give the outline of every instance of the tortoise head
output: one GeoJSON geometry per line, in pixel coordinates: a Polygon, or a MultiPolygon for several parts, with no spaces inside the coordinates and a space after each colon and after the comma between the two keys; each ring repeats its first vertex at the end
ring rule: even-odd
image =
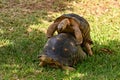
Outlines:
{"type": "Polygon", "coordinates": [[[55,61],[55,60],[51,58],[46,55],[42,54],[44,55],[39,55],[38,57],[40,61],[39,65],[42,66],[46,65],[50,65],[52,67],[58,68],[61,64],[57,61],[55,61]]]}
{"type": "Polygon", "coordinates": [[[57,27],[59,32],[63,30],[69,25],[70,25],[70,22],[68,18],[66,18],[62,20],[58,25],[58,27],[57,27]]]}
{"type": "Polygon", "coordinates": [[[49,57],[48,56],[43,54],[44,55],[39,55],[38,57],[41,62],[50,63],[54,60],[53,59],[49,57]]]}

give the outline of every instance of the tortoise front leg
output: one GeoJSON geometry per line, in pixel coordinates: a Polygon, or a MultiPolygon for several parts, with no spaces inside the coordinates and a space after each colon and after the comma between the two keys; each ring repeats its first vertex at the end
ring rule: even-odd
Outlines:
{"type": "Polygon", "coordinates": [[[66,66],[62,66],[60,67],[64,70],[75,71],[76,69],[72,67],[66,66]]]}
{"type": "Polygon", "coordinates": [[[63,65],[58,62],[55,62],[55,66],[56,65],[63,69],[63,70],[67,70],[72,71],[77,70],[75,68],[68,66],[63,65]]]}
{"type": "Polygon", "coordinates": [[[70,23],[69,19],[66,18],[62,20],[58,25],[58,27],[57,27],[59,32],[60,32],[66,29],[67,25],[70,25],[70,23]]]}
{"type": "Polygon", "coordinates": [[[46,35],[47,35],[47,39],[48,38],[52,37],[54,32],[57,30],[57,26],[59,23],[60,22],[56,22],[54,23],[53,23],[48,27],[46,35]]]}
{"type": "Polygon", "coordinates": [[[82,44],[83,40],[82,34],[81,30],[80,30],[78,25],[74,26],[73,27],[75,36],[77,40],[77,45],[78,45],[82,44]]]}
{"type": "Polygon", "coordinates": [[[86,50],[89,55],[93,55],[93,54],[90,44],[87,42],[86,41],[85,46],[86,50]]]}
{"type": "Polygon", "coordinates": [[[47,64],[45,62],[41,61],[39,64],[39,66],[45,66],[47,64]]]}
{"type": "Polygon", "coordinates": [[[79,25],[74,19],[70,19],[71,24],[74,31],[74,34],[77,40],[77,45],[78,45],[82,44],[83,40],[82,33],[79,27],[79,25]]]}

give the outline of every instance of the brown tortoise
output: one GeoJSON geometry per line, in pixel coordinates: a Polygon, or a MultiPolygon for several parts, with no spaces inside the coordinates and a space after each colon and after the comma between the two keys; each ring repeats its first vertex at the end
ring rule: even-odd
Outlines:
{"type": "Polygon", "coordinates": [[[55,31],[56,31],[59,33],[57,34],[62,33],[69,33],[73,35],[74,35],[77,40],[77,44],[80,45],[81,43],[84,48],[85,46],[86,52],[90,55],[94,54],[93,53],[91,49],[91,46],[89,45],[93,44],[93,43],[90,36],[90,27],[88,22],[82,17],[76,14],[70,13],[72,14],[64,14],[57,18],[48,28],[47,32],[47,36],[48,38],[52,37],[55,31]]]}
{"type": "Polygon", "coordinates": [[[52,37],[49,39],[48,40],[45,46],[44,47],[42,54],[40,52],[40,55],[38,57],[40,61],[40,66],[42,66],[49,65],[53,67],[57,67],[61,68],[65,70],[76,70],[73,68],[73,64],[74,65],[79,61],[81,61],[85,59],[86,57],[86,53],[82,50],[81,46],[77,46],[76,43],[77,42],[75,38],[70,34],[66,33],[61,33],[57,35],[52,37]]]}

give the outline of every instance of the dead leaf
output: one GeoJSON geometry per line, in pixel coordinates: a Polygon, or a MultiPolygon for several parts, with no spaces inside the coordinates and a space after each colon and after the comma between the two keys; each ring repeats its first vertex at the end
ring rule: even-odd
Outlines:
{"type": "Polygon", "coordinates": [[[110,54],[114,53],[113,52],[112,50],[106,48],[102,48],[101,50],[100,48],[100,51],[110,54]]]}

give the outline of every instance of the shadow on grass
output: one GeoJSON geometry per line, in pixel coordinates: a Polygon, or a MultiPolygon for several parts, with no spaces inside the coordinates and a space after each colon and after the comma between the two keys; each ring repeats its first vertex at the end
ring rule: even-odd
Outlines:
{"type": "MultiPolygon", "coordinates": [[[[10,14],[4,13],[0,13],[0,19],[1,17],[2,21],[0,21],[0,28],[1,32],[0,37],[1,42],[0,45],[0,79],[2,75],[2,79],[9,79],[11,80],[19,78],[21,79],[29,75],[30,76],[34,71],[35,68],[35,72],[39,67],[38,67],[37,56],[38,55],[40,50],[42,50],[43,47],[46,41],[45,32],[41,31],[41,29],[45,28],[46,25],[42,25],[44,24],[40,21],[39,20],[37,15],[39,14],[33,13],[26,15],[22,15],[21,12],[18,16],[18,14],[11,17],[11,16],[9,15],[13,13],[11,11],[10,14]]],[[[45,13],[44,16],[46,16],[45,13]]],[[[39,16],[41,16],[40,14],[39,16]]],[[[44,21],[44,18],[43,19],[44,21]]]]}
{"type": "MultiPolygon", "coordinates": [[[[30,0],[26,1],[24,0],[18,1],[20,0],[16,1],[16,0],[11,1],[7,0],[9,1],[0,1],[1,6],[0,6],[2,11],[2,9],[5,9],[14,8],[18,7],[24,9],[22,11],[34,12],[35,11],[42,10],[40,11],[44,10],[45,11],[46,10],[48,12],[58,12],[68,10],[72,10],[72,8],[67,6],[70,6],[70,2],[72,2],[72,0],[57,0],[59,1],[53,0],[30,0]]],[[[73,0],[76,1],[78,0],[73,0]]]]}
{"type": "MultiPolygon", "coordinates": [[[[94,56],[88,57],[82,64],[78,64],[77,67],[78,72],[84,75],[80,78],[83,79],[89,79],[94,80],[92,79],[98,80],[102,80],[100,79],[104,80],[109,79],[111,80],[116,79],[120,79],[120,72],[119,74],[120,68],[117,66],[120,66],[120,61],[119,57],[120,57],[119,51],[120,47],[120,41],[115,40],[112,40],[107,42],[109,44],[105,45],[103,44],[101,45],[97,42],[96,41],[93,48],[94,54],[94,56]]],[[[76,77],[76,79],[79,79],[79,77],[76,77]]]]}

